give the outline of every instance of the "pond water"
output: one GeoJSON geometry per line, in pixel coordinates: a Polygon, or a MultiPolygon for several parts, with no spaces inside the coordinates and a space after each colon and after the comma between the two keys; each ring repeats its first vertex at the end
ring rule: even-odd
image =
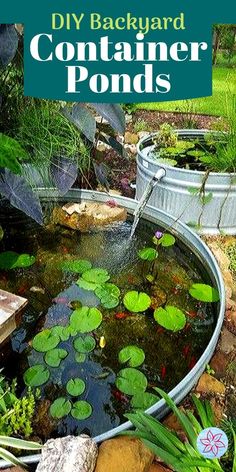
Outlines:
{"type": "Polygon", "coordinates": [[[34,434],[44,440],[49,437],[85,432],[95,436],[117,426],[124,421],[124,413],[131,409],[130,396],[119,391],[115,383],[118,372],[128,366],[119,362],[118,357],[120,350],[129,345],[135,345],[145,352],[145,361],[136,368],[146,376],[148,383],[147,392],[153,392],[152,387],[159,386],[167,391],[173,387],[189,372],[201,355],[210,340],[215,324],[215,305],[197,301],[190,296],[188,291],[193,282],[209,282],[208,277],[192,253],[188,251],[177,241],[174,246],[158,249],[159,255],[153,270],[153,262],[143,261],[138,256],[138,251],[146,245],[153,246],[152,239],[155,232],[162,229],[147,221],[141,220],[133,240],[129,241],[132,219],[105,230],[83,234],[51,224],[42,229],[27,220],[18,225],[14,219],[9,219],[1,249],[33,254],[36,258],[35,264],[26,269],[18,269],[0,272],[0,288],[19,294],[29,300],[20,325],[12,335],[9,346],[4,346],[2,353],[2,363],[6,378],[18,378],[18,388],[23,394],[25,390],[23,375],[30,365],[43,364],[51,374],[48,381],[40,387],[40,397],[37,403],[37,412],[34,424],[34,434]],[[67,326],[74,309],[80,305],[99,308],[104,319],[98,328],[89,333],[94,338],[95,350],[80,357],[73,344],[77,334],[57,345],[68,353],[58,368],[50,367],[44,361],[45,353],[37,352],[32,345],[33,337],[42,330],[58,325],[67,326]],[[86,258],[95,267],[106,269],[109,273],[111,282],[117,285],[121,292],[119,305],[112,309],[105,309],[94,292],[80,288],[76,283],[80,275],[61,269],[61,262],[86,258]],[[52,418],[49,411],[51,404],[61,396],[73,402],[83,399],[92,406],[92,414],[86,419],[80,420],[68,415],[60,419],[52,418]],[[163,328],[154,319],[152,310],[162,305],[173,305],[182,310],[186,317],[186,325],[181,331],[173,332],[163,328]],[[130,290],[145,292],[152,297],[152,307],[141,313],[131,313],[122,305],[123,296],[130,290]],[[77,378],[83,379],[86,387],[80,397],[72,397],[66,390],[67,381],[77,378]],[[145,278],[152,270],[155,280],[151,282],[145,278]]]}

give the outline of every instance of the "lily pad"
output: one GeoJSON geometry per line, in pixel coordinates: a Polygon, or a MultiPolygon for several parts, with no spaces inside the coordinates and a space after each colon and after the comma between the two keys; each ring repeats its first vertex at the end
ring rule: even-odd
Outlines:
{"type": "Polygon", "coordinates": [[[84,337],[79,337],[75,339],[73,344],[76,351],[80,352],[81,353],[88,353],[94,350],[96,343],[95,339],[93,337],[89,335],[88,335],[84,337]]]}
{"type": "Polygon", "coordinates": [[[85,333],[90,332],[98,328],[102,321],[102,313],[96,308],[83,307],[74,311],[72,314],[70,318],[70,322],[71,328],[75,330],[79,333],[85,333]]]}
{"type": "Polygon", "coordinates": [[[119,353],[118,358],[120,363],[126,363],[131,367],[137,367],[141,365],[144,362],[145,358],[145,354],[143,350],[137,346],[133,345],[131,345],[124,347],[119,353]]]}
{"type": "Polygon", "coordinates": [[[57,347],[60,341],[60,338],[58,334],[52,334],[54,333],[50,329],[46,329],[36,335],[33,340],[32,345],[35,350],[39,352],[46,352],[57,347]]]}
{"type": "Polygon", "coordinates": [[[100,299],[102,304],[104,307],[109,309],[117,307],[119,303],[120,289],[115,285],[111,283],[106,283],[102,285],[97,287],[95,291],[96,296],[100,299]]]}
{"type": "Polygon", "coordinates": [[[81,400],[74,403],[71,413],[72,417],[78,420],[83,420],[89,418],[92,414],[92,407],[88,402],[84,401],[81,400]]]}
{"type": "Polygon", "coordinates": [[[70,413],[71,409],[72,406],[70,401],[63,397],[60,397],[53,402],[50,407],[50,413],[53,418],[61,419],[62,418],[66,416],[70,413]]]}
{"type": "Polygon", "coordinates": [[[40,386],[44,384],[49,380],[50,374],[49,370],[43,365],[39,364],[37,364],[33,366],[28,368],[25,372],[23,376],[23,377],[25,384],[31,387],[36,387],[40,386]]]}
{"type": "Polygon", "coordinates": [[[93,268],[91,269],[86,271],[82,274],[82,278],[86,281],[92,283],[98,284],[100,285],[106,282],[110,279],[110,275],[108,274],[107,270],[99,268],[93,268]]]}
{"type": "Polygon", "coordinates": [[[158,254],[158,253],[155,248],[148,247],[141,249],[138,253],[139,257],[144,260],[151,261],[155,260],[157,258],[158,254]]]}
{"type": "Polygon", "coordinates": [[[87,260],[80,259],[78,260],[70,261],[70,260],[62,262],[60,267],[63,269],[61,270],[63,270],[75,273],[84,274],[82,273],[89,270],[93,267],[92,266],[91,262],[87,260]]]}
{"type": "Polygon", "coordinates": [[[123,302],[125,307],[131,312],[138,313],[138,312],[142,312],[146,310],[150,307],[151,303],[151,299],[146,293],[142,292],[132,291],[128,291],[124,297],[123,302]]]}
{"type": "Polygon", "coordinates": [[[146,389],[148,384],[146,376],[143,373],[136,369],[132,368],[125,368],[118,372],[117,378],[116,381],[116,387],[122,392],[128,395],[132,396],[138,393],[139,392],[144,392],[146,389]]]}
{"type": "Polygon", "coordinates": [[[0,253],[0,269],[7,270],[18,268],[26,268],[32,266],[35,262],[35,257],[31,255],[27,254],[21,254],[21,255],[13,251],[8,251],[0,253]]]}
{"type": "Polygon", "coordinates": [[[45,362],[51,367],[59,367],[62,360],[66,358],[68,354],[68,352],[64,349],[57,348],[47,351],[44,357],[45,362]]]}
{"type": "Polygon", "coordinates": [[[85,290],[91,291],[95,291],[100,285],[96,283],[89,282],[85,280],[82,278],[80,278],[76,283],[79,287],[85,290]]]}
{"type": "Polygon", "coordinates": [[[204,284],[194,283],[191,287],[189,291],[190,295],[194,298],[200,301],[207,302],[215,302],[219,301],[220,298],[218,290],[210,285],[204,284]]]}
{"type": "Polygon", "coordinates": [[[174,332],[176,332],[184,328],[184,327],[186,323],[186,317],[184,313],[179,309],[174,306],[167,306],[164,308],[160,307],[155,310],[154,313],[154,317],[157,322],[163,327],[174,332]]]}
{"type": "Polygon", "coordinates": [[[68,381],[66,387],[67,391],[71,396],[75,396],[76,397],[84,393],[86,387],[85,383],[82,379],[78,378],[76,378],[68,381]]]}
{"type": "Polygon", "coordinates": [[[70,337],[71,333],[70,330],[70,326],[63,326],[57,325],[51,328],[51,334],[53,335],[57,335],[59,336],[61,341],[68,341],[70,337]]]}
{"type": "Polygon", "coordinates": [[[176,241],[174,236],[170,234],[166,233],[159,239],[159,244],[163,246],[164,247],[169,247],[175,244],[175,240],[176,241]]]}
{"type": "Polygon", "coordinates": [[[145,392],[140,392],[131,398],[131,407],[135,409],[141,409],[145,411],[146,410],[155,404],[159,399],[159,397],[158,396],[151,393],[145,392]]]}
{"type": "Polygon", "coordinates": [[[84,353],[76,352],[75,355],[75,361],[78,363],[83,363],[86,359],[86,355],[84,353]]]}

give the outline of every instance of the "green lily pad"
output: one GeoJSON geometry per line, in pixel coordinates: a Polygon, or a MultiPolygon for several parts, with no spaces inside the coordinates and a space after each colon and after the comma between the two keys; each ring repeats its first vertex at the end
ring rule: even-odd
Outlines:
{"type": "Polygon", "coordinates": [[[66,416],[70,413],[71,409],[72,406],[70,401],[63,397],[59,397],[61,398],[56,399],[51,405],[49,410],[52,417],[55,418],[60,419],[66,416]]]}
{"type": "Polygon", "coordinates": [[[26,268],[32,266],[35,262],[35,257],[28,254],[23,254],[19,255],[19,254],[13,251],[5,251],[7,252],[0,253],[0,269],[7,270],[18,268],[26,268]]]}
{"type": "Polygon", "coordinates": [[[159,399],[159,397],[158,396],[151,393],[145,392],[140,392],[138,393],[132,397],[131,402],[131,407],[135,409],[141,409],[145,411],[146,410],[155,404],[159,399]]]}
{"type": "Polygon", "coordinates": [[[95,291],[100,285],[96,283],[89,282],[85,280],[82,278],[80,278],[76,283],[79,287],[85,290],[91,291],[95,291]]]}
{"type": "Polygon", "coordinates": [[[31,387],[36,387],[40,386],[44,384],[49,380],[50,374],[49,370],[43,365],[39,364],[37,364],[33,366],[28,368],[25,372],[23,376],[23,377],[25,384],[31,387]]]}
{"type": "Polygon", "coordinates": [[[146,389],[148,384],[146,376],[141,372],[139,370],[132,368],[125,368],[118,372],[117,378],[115,384],[116,382],[116,387],[122,392],[128,395],[132,396],[138,393],[139,392],[144,392],[146,389]]]}
{"type": "Polygon", "coordinates": [[[175,244],[175,240],[176,241],[174,236],[170,234],[166,233],[159,239],[159,244],[163,246],[164,247],[169,247],[175,244]]]}
{"type": "Polygon", "coordinates": [[[158,254],[158,253],[155,248],[148,247],[141,249],[138,253],[139,257],[144,260],[151,261],[155,260],[157,258],[158,254]]]}
{"type": "Polygon", "coordinates": [[[91,262],[87,260],[79,259],[80,260],[69,261],[71,260],[63,261],[60,266],[62,269],[63,270],[75,273],[83,274],[83,272],[90,270],[92,266],[91,262]]]}
{"type": "Polygon", "coordinates": [[[120,289],[115,285],[111,283],[106,283],[102,285],[97,287],[95,291],[96,296],[100,299],[102,304],[104,307],[109,309],[117,307],[119,303],[120,289]]]}
{"type": "Polygon", "coordinates": [[[81,400],[74,403],[71,413],[72,417],[78,420],[83,420],[89,418],[92,414],[92,407],[88,402],[84,401],[81,400]]]}
{"type": "Polygon", "coordinates": [[[138,312],[142,312],[146,310],[150,307],[151,303],[151,299],[146,293],[142,292],[132,291],[128,291],[124,297],[123,302],[125,307],[131,312],[138,313],[138,312]]]}
{"type": "Polygon", "coordinates": [[[143,350],[137,346],[133,345],[131,345],[124,347],[119,353],[118,358],[120,363],[126,363],[131,367],[137,367],[141,365],[144,362],[145,358],[145,354],[143,350]]]}
{"type": "Polygon", "coordinates": [[[86,281],[92,283],[98,284],[100,285],[106,282],[110,279],[110,275],[108,274],[107,270],[99,268],[93,268],[91,269],[86,271],[82,274],[82,278],[86,281]]]}
{"type": "Polygon", "coordinates": [[[75,355],[75,361],[78,363],[83,363],[86,359],[86,355],[84,353],[76,352],[75,355]]]}
{"type": "Polygon", "coordinates": [[[98,328],[102,321],[102,313],[96,308],[83,307],[74,311],[72,314],[70,318],[70,322],[71,328],[75,330],[79,333],[85,333],[90,332],[98,328]]]}
{"type": "Polygon", "coordinates": [[[70,326],[65,326],[65,327],[58,325],[57,325],[51,328],[51,334],[53,335],[57,335],[59,336],[61,341],[68,341],[70,337],[71,333],[70,330],[70,326]]]}
{"type": "Polygon", "coordinates": [[[85,383],[82,379],[78,378],[76,378],[68,381],[66,387],[67,391],[71,396],[75,396],[76,397],[84,393],[86,387],[85,383]]]}
{"type": "Polygon", "coordinates": [[[88,353],[94,350],[96,343],[95,339],[92,336],[88,335],[84,337],[79,337],[75,339],[73,343],[75,350],[81,353],[88,353]]]}
{"type": "Polygon", "coordinates": [[[215,302],[219,301],[220,298],[218,290],[210,285],[204,284],[194,283],[191,287],[189,291],[190,295],[194,298],[200,301],[207,302],[215,302]]]}
{"type": "Polygon", "coordinates": [[[160,307],[155,310],[154,313],[154,317],[157,322],[163,327],[174,332],[176,332],[184,328],[184,327],[186,323],[186,317],[184,313],[179,309],[174,306],[167,306],[164,308],[160,307]]]}
{"type": "Polygon", "coordinates": [[[39,333],[35,336],[32,342],[32,345],[35,350],[39,352],[46,352],[57,347],[60,341],[60,339],[59,335],[55,334],[52,333],[51,329],[45,329],[39,333]]]}
{"type": "Polygon", "coordinates": [[[44,357],[45,362],[51,367],[59,367],[62,360],[66,358],[68,354],[68,352],[64,349],[57,348],[47,351],[44,357]]]}

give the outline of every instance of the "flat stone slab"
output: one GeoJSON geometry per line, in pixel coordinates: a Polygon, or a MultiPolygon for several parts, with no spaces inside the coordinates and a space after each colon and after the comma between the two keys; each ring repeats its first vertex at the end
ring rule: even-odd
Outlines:
{"type": "Polygon", "coordinates": [[[23,309],[28,303],[27,299],[21,297],[5,291],[0,289],[0,344],[16,329],[17,325],[17,319],[23,309]]]}

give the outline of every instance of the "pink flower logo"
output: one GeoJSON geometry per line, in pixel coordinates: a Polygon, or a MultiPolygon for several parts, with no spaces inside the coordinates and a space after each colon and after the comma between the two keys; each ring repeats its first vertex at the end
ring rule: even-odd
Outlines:
{"type": "Polygon", "coordinates": [[[212,458],[212,459],[221,457],[226,451],[228,447],[228,439],[225,433],[221,429],[212,427],[213,428],[209,428],[202,430],[197,439],[197,446],[199,451],[204,457],[208,458],[212,458]]]}

